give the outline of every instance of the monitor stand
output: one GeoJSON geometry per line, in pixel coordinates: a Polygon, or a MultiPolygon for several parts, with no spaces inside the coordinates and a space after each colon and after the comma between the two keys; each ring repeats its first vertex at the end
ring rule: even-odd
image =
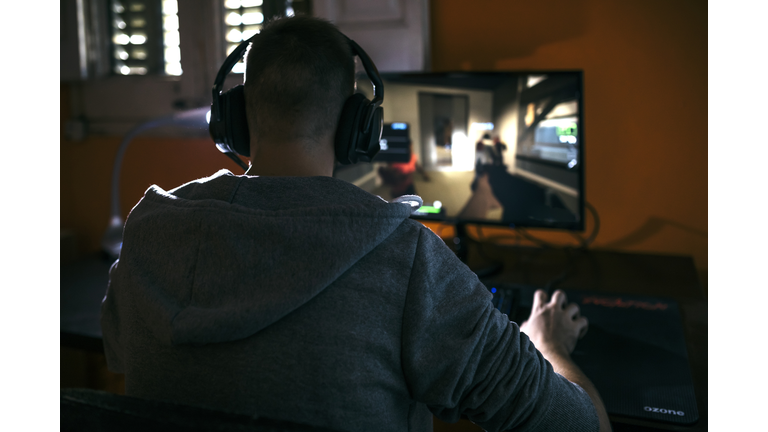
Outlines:
{"type": "Polygon", "coordinates": [[[473,240],[467,235],[466,228],[466,223],[462,222],[456,222],[455,227],[455,235],[453,239],[454,246],[454,250],[458,258],[464,263],[481,279],[500,273],[503,269],[503,265],[501,262],[482,268],[473,268],[469,265],[468,256],[468,243],[473,240]]]}

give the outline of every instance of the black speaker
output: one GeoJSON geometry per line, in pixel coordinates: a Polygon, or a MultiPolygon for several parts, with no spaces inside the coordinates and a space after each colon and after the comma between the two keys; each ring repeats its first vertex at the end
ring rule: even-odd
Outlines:
{"type": "MultiPolygon", "coordinates": [[[[335,154],[338,161],[343,164],[351,164],[359,162],[370,162],[380,149],[380,142],[383,125],[383,84],[377,68],[362,48],[351,39],[347,38],[353,54],[358,56],[373,86],[374,96],[372,102],[361,94],[353,94],[344,104],[335,136],[335,154]]],[[[218,149],[247,171],[248,167],[237,155],[250,157],[250,140],[245,107],[244,88],[241,84],[225,92],[221,91],[225,79],[234,66],[242,57],[252,40],[260,35],[256,34],[239,45],[227,58],[218,72],[212,90],[211,118],[209,124],[209,132],[218,149]]]]}

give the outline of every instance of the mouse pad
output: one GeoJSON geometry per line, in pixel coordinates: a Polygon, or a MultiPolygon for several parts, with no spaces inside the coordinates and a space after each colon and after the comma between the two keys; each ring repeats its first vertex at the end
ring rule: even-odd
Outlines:
{"type": "Polygon", "coordinates": [[[688,359],[681,317],[677,303],[673,300],[664,298],[577,292],[566,292],[569,301],[579,304],[582,315],[589,319],[589,331],[578,343],[571,357],[574,361],[592,381],[599,392],[610,414],[678,424],[692,424],[698,420],[698,413],[688,359]]]}
{"type": "MultiPolygon", "coordinates": [[[[615,295],[565,290],[569,301],[579,304],[581,313],[589,319],[589,331],[578,343],[571,358],[591,380],[600,393],[609,414],[681,425],[695,423],[699,418],[688,360],[681,317],[677,303],[672,299],[631,295],[615,295]]],[[[530,315],[535,288],[530,286],[486,283],[493,296],[493,305],[516,322],[521,323],[530,315]]]]}

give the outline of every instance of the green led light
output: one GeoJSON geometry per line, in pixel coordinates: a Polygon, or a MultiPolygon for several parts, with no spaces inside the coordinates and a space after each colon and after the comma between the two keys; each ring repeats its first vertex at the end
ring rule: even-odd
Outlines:
{"type": "Polygon", "coordinates": [[[438,214],[440,213],[440,209],[432,206],[421,206],[417,211],[417,212],[426,213],[431,213],[438,214]]]}
{"type": "Polygon", "coordinates": [[[577,134],[577,125],[576,123],[572,123],[569,125],[564,127],[558,126],[556,126],[556,134],[559,136],[576,136],[577,134]]]}

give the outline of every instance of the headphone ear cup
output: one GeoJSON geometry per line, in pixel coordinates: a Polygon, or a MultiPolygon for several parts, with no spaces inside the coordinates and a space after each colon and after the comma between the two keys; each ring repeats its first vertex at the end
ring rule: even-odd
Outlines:
{"type": "Polygon", "coordinates": [[[371,162],[372,160],[380,150],[380,142],[383,129],[383,108],[379,107],[376,107],[371,120],[368,132],[363,134],[361,143],[359,141],[358,155],[358,159],[365,162],[371,162]],[[365,144],[364,149],[359,145],[365,144]]]}
{"type": "Polygon", "coordinates": [[[356,93],[351,96],[346,100],[340,117],[335,136],[335,149],[336,159],[343,164],[352,164],[357,162],[357,156],[356,149],[361,139],[361,126],[365,119],[366,110],[370,102],[362,94],[356,93]]]}
{"type": "Polygon", "coordinates": [[[245,106],[244,85],[237,85],[228,91],[222,94],[221,102],[223,103],[222,110],[226,143],[238,154],[246,157],[250,157],[250,137],[245,106]]]}

